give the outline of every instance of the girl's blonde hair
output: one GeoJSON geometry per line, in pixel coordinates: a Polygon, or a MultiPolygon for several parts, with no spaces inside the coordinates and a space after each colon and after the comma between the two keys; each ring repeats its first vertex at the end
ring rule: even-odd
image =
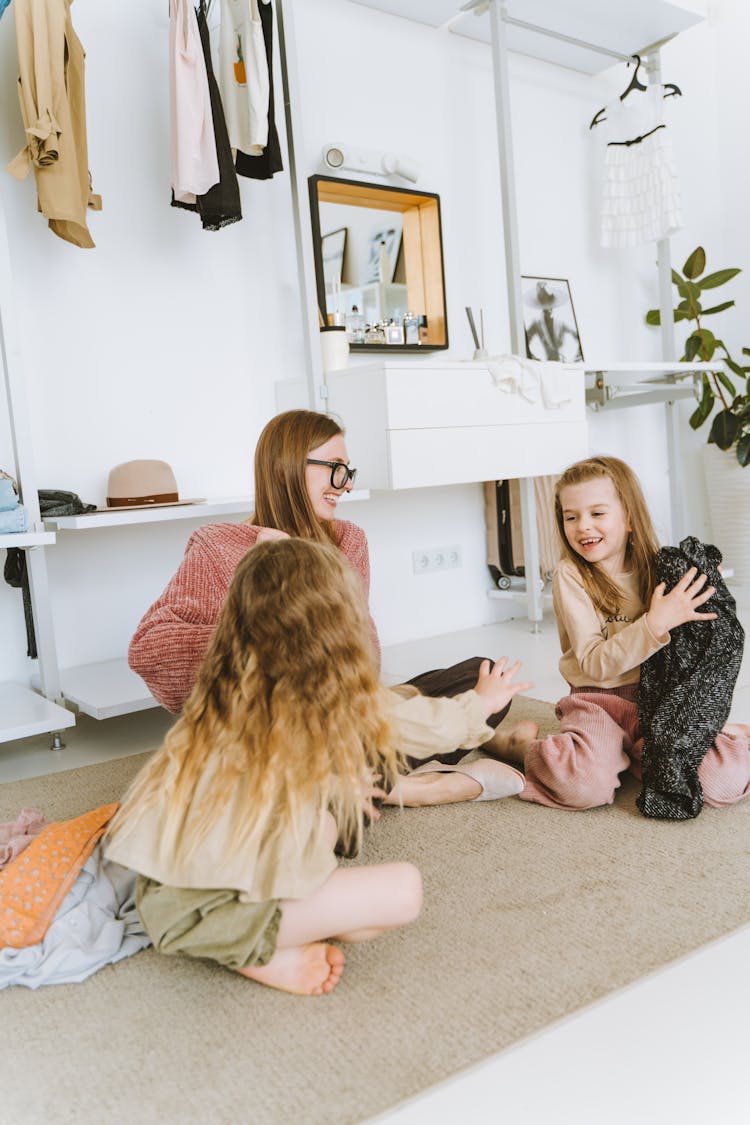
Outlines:
{"type": "Polygon", "coordinates": [[[625,559],[626,569],[637,573],[639,593],[644,604],[649,604],[656,582],[655,563],[659,545],[638,478],[629,466],[617,458],[605,456],[596,456],[575,463],[564,471],[555,486],[555,515],[563,556],[574,563],[582,577],[584,586],[594,602],[603,612],[614,615],[618,612],[623,595],[621,588],[603,569],[583,558],[572,549],[565,536],[561,491],[565,488],[599,478],[611,480],[631,528],[626,545],[625,559]]]}
{"type": "Polygon", "coordinates": [[[334,521],[321,520],[315,513],[308,492],[305,479],[306,460],[310,453],[337,435],[343,435],[343,429],[335,420],[325,414],[304,410],[291,410],[275,416],[264,428],[259,438],[255,454],[255,512],[251,521],[261,526],[279,529],[291,535],[323,542],[336,542],[334,521]]]}
{"type": "Polygon", "coordinates": [[[238,848],[255,836],[265,845],[295,830],[298,810],[312,808],[322,833],[325,811],[331,811],[346,846],[358,845],[363,827],[363,797],[374,773],[388,789],[394,784],[401,761],[393,746],[386,714],[386,691],[380,686],[363,598],[354,573],[335,547],[296,538],[261,543],[250,550],[237,568],[210,647],[184,711],[159,750],[134,781],[112,825],[113,834],[144,806],[164,809],[162,836],[165,845],[185,858],[200,845],[222,813],[230,793],[239,785],[247,795],[246,814],[235,829],[238,848]],[[191,812],[191,837],[183,832],[185,811],[191,812]]]}

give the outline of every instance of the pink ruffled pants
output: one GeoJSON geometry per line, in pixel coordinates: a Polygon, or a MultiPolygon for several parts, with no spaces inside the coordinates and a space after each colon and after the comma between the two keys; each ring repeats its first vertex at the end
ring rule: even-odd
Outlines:
{"type": "MultiPolygon", "coordinates": [[[[616,689],[587,688],[573,691],[556,705],[556,713],[562,732],[537,740],[527,751],[525,761],[526,786],[520,795],[521,799],[563,809],[580,810],[613,803],[615,793],[620,785],[620,774],[627,769],[640,780],[643,739],[640,734],[635,686],[616,689]]],[[[735,803],[750,793],[750,727],[743,727],[735,734],[720,732],[699,766],[698,773],[706,807],[721,807],[735,803]]]]}

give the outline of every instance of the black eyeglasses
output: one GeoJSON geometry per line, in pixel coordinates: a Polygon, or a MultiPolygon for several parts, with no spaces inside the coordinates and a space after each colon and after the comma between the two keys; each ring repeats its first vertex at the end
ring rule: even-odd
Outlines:
{"type": "Polygon", "coordinates": [[[349,468],[345,463],[321,460],[307,458],[307,464],[325,466],[331,468],[330,480],[331,486],[336,489],[343,489],[351,481],[353,485],[357,473],[357,469],[349,468]]]}

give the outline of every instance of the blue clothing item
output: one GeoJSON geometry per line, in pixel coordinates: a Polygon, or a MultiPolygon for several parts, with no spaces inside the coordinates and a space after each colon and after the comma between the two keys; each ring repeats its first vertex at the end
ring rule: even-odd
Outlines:
{"type": "Polygon", "coordinates": [[[10,0],[0,0],[0,17],[1,19],[5,9],[10,5],[10,0]]]}
{"type": "Polygon", "coordinates": [[[13,510],[0,511],[0,534],[24,532],[28,529],[28,514],[25,508],[19,505],[13,510]]]}
{"type": "Polygon", "coordinates": [[[18,506],[18,498],[13,487],[11,480],[0,476],[0,512],[11,510],[18,506]]]}
{"type": "Polygon", "coordinates": [[[49,928],[41,942],[20,949],[5,947],[0,950],[0,991],[14,984],[34,989],[42,985],[52,985],[82,981],[105,965],[113,964],[149,946],[151,942],[140,921],[134,904],[135,873],[101,858],[100,845],[97,845],[59,907],[49,928]]]}

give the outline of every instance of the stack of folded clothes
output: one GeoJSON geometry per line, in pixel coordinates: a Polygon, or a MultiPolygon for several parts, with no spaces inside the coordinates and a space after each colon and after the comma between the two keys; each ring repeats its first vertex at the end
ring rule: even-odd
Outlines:
{"type": "Polygon", "coordinates": [[[0,477],[0,534],[22,532],[28,530],[28,514],[25,508],[19,503],[12,479],[3,473],[0,477]]]}

